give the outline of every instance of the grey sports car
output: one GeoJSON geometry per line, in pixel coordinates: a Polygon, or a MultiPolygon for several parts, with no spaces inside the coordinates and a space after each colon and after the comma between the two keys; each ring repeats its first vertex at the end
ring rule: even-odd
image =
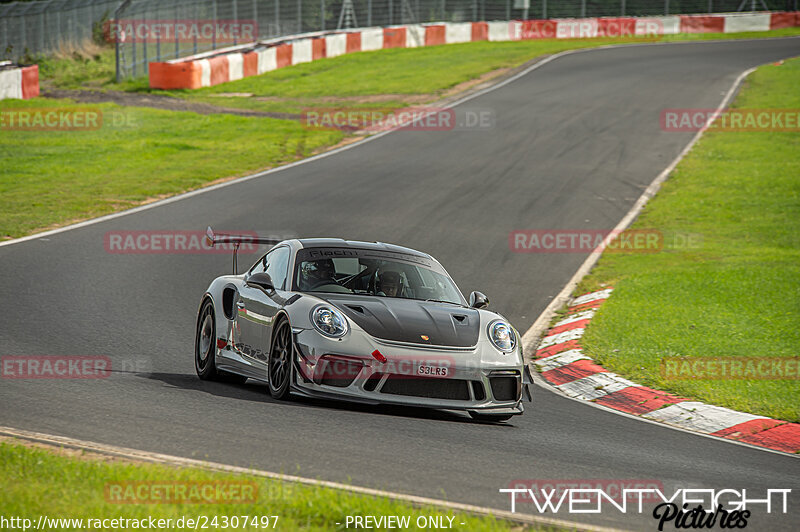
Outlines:
{"type": "Polygon", "coordinates": [[[266,383],[273,398],[285,399],[292,393],[311,397],[467,411],[475,420],[504,421],[523,412],[522,400],[530,401],[531,377],[523,359],[519,333],[502,316],[486,309],[489,300],[480,292],[472,292],[468,302],[443,267],[431,255],[395,245],[328,238],[275,241],[240,235],[216,234],[209,227],[206,240],[212,245],[225,244],[234,247],[234,274],[215,278],[201,299],[196,326],[195,365],[199,378],[244,382],[248,377],[266,383]],[[243,274],[237,274],[236,251],[241,243],[269,244],[274,246],[243,274]]]}

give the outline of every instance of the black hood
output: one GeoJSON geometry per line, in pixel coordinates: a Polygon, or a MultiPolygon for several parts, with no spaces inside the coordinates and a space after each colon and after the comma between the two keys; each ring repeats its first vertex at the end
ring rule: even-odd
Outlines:
{"type": "Polygon", "coordinates": [[[451,304],[409,299],[371,296],[358,296],[338,294],[314,294],[333,304],[369,334],[376,338],[394,341],[452,347],[470,347],[477,344],[480,326],[480,318],[477,310],[451,304]]]}

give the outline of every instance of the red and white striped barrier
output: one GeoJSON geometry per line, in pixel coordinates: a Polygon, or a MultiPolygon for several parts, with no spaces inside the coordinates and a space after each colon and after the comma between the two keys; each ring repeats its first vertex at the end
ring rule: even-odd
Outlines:
{"type": "Polygon", "coordinates": [[[0,100],[5,99],[27,99],[39,96],[39,86],[38,65],[24,66],[11,65],[10,63],[4,64],[0,63],[0,100]]]}
{"type": "Polygon", "coordinates": [[[796,12],[702,15],[680,15],[656,17],[616,17],[512,21],[416,24],[401,26],[364,28],[346,31],[300,35],[280,41],[253,43],[225,50],[217,50],[195,56],[164,62],[154,62],[149,65],[150,87],[164,89],[196,89],[264,73],[280,68],[347,53],[482,41],[508,41],[512,40],[614,37],[647,37],[683,33],[763,31],[800,25],[800,13],[796,12]]]}
{"type": "Polygon", "coordinates": [[[605,369],[581,351],[580,339],[596,311],[611,294],[612,288],[579,296],[571,304],[566,317],[551,327],[538,346],[533,361],[545,380],[570,397],[593,402],[617,410],[690,430],[790,453],[800,452],[800,424],[782,421],[697,402],[639,385],[605,369]]]}

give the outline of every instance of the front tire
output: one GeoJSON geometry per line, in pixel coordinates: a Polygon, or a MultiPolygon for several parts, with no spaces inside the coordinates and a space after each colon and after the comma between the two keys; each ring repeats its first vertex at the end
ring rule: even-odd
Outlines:
{"type": "Polygon", "coordinates": [[[290,390],[293,371],[293,344],[291,334],[291,327],[287,319],[282,319],[277,325],[274,330],[268,365],[268,379],[269,391],[272,397],[281,400],[288,398],[290,390]]]}

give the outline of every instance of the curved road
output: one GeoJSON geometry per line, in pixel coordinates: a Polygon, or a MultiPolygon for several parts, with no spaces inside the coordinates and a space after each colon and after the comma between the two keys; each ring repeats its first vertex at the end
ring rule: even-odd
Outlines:
{"type": "MultiPolygon", "coordinates": [[[[670,491],[680,487],[735,488],[794,488],[789,515],[766,516],[758,509],[750,520],[752,530],[796,530],[800,461],[795,458],[660,427],[584,405],[537,387],[532,409],[506,426],[480,425],[456,414],[408,409],[328,405],[313,401],[275,402],[261,386],[199,382],[193,373],[192,352],[195,314],[200,295],[212,277],[229,271],[229,255],[117,255],[104,252],[103,233],[114,230],[199,230],[209,225],[228,230],[288,231],[305,236],[335,236],[400,243],[433,253],[448,269],[465,292],[478,288],[524,332],[585,259],[581,254],[517,254],[509,252],[508,233],[515,229],[611,229],[654,178],[680,151],[694,134],[661,132],[658,115],[663,108],[715,108],[738,74],[750,67],[800,54],[800,38],[620,47],[576,53],[555,60],[513,82],[462,104],[463,108],[493,110],[496,124],[490,131],[395,132],[334,155],[141,212],[43,238],[0,247],[0,355],[109,355],[118,371],[105,380],[0,380],[0,425],[287,473],[509,510],[508,497],[497,492],[515,479],[654,479],[670,491]]],[[[600,515],[558,517],[632,529],[656,529],[653,517],[608,511],[600,515]]]]}

